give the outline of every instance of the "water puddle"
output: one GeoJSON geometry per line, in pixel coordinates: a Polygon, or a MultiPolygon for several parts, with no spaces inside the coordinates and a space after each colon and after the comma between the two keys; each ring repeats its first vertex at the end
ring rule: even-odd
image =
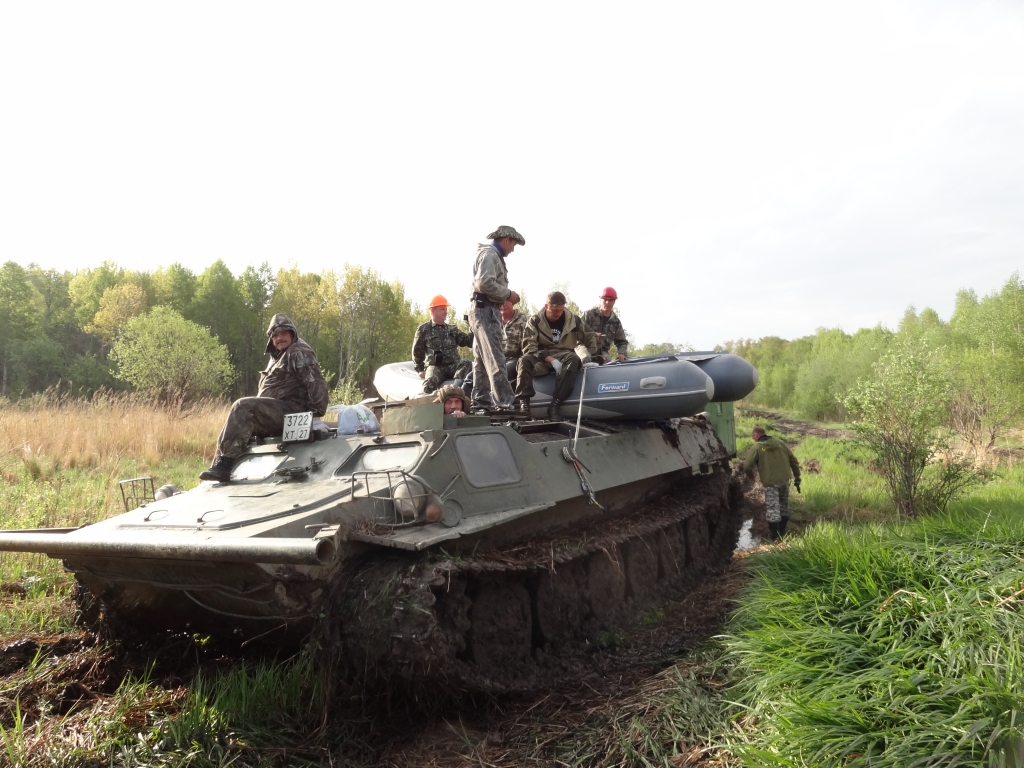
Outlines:
{"type": "Polygon", "coordinates": [[[752,533],[753,518],[750,518],[745,520],[739,532],[736,549],[743,550],[749,550],[754,548],[758,543],[752,533]]]}

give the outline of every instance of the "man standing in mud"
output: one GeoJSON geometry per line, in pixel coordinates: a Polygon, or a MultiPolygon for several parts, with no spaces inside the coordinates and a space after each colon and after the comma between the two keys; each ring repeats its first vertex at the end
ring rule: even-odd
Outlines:
{"type": "Polygon", "coordinates": [[[252,436],[267,437],[282,434],[285,414],[312,411],[315,416],[323,416],[328,405],[328,390],[313,349],[299,337],[296,327],[285,314],[275,314],[267,330],[268,343],[265,351],[272,356],[261,376],[261,382],[256,397],[245,397],[234,401],[218,440],[214,464],[200,474],[200,480],[225,482],[230,479],[231,471],[252,436]]]}
{"type": "Polygon", "coordinates": [[[512,227],[503,225],[487,236],[491,242],[479,245],[473,269],[473,292],[469,320],[470,329],[473,335],[473,384],[472,399],[474,407],[482,407],[498,415],[511,413],[513,404],[513,391],[506,374],[503,329],[499,308],[508,300],[517,305],[520,295],[508,288],[508,276],[505,260],[517,245],[525,245],[525,238],[512,227]]]}
{"type": "Polygon", "coordinates": [[[772,540],[777,541],[785,534],[789,516],[788,500],[790,479],[793,479],[796,490],[800,493],[801,483],[801,473],[798,461],[785,443],[780,439],[768,436],[762,427],[758,426],[752,430],[752,436],[755,442],[748,450],[743,459],[742,469],[751,476],[755,467],[764,490],[766,505],[766,516],[772,540]]]}

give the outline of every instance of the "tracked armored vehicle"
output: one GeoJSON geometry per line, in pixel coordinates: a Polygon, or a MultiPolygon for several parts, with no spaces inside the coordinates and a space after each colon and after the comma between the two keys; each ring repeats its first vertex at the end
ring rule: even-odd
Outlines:
{"type": "MultiPolygon", "coordinates": [[[[0,550],[41,552],[59,559],[96,598],[111,626],[178,629],[264,642],[297,643],[314,631],[336,636],[352,667],[416,681],[443,679],[485,689],[527,685],[550,677],[602,635],[632,625],[640,614],[725,565],[731,556],[739,529],[738,494],[726,468],[734,449],[729,403],[710,406],[724,417],[717,434],[706,414],[658,421],[496,422],[485,416],[445,416],[441,403],[415,399],[378,408],[381,430],[373,434],[287,435],[252,443],[226,483],[208,483],[162,499],[149,498],[117,517],[76,529],[0,532],[0,550]]],[[[713,400],[715,387],[709,377],[702,409],[713,400]]]]}

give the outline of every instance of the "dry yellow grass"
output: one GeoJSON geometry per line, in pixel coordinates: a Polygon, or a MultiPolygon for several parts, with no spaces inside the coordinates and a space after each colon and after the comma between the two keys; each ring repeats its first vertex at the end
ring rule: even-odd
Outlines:
{"type": "Polygon", "coordinates": [[[227,412],[227,405],[218,401],[209,401],[182,408],[163,407],[130,395],[109,395],[83,400],[62,396],[42,395],[30,400],[0,406],[0,459],[21,459],[35,477],[43,464],[68,469],[115,470],[123,459],[132,458],[153,465],[172,457],[191,456],[212,457],[215,442],[227,412]]]}

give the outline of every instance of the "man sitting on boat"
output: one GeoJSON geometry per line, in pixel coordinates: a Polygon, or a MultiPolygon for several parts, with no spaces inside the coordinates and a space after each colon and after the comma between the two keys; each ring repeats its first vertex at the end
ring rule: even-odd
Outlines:
{"type": "Polygon", "coordinates": [[[543,309],[528,320],[523,339],[523,355],[518,362],[516,394],[519,410],[529,413],[529,401],[535,394],[533,378],[556,370],[556,380],[551,402],[548,407],[547,416],[550,421],[563,421],[559,411],[559,406],[572,390],[577,375],[583,363],[575,348],[582,346],[592,355],[598,351],[597,338],[579,317],[565,309],[566,297],[561,291],[553,291],[548,295],[543,309]]]}
{"type": "Polygon", "coordinates": [[[612,310],[617,299],[617,293],[613,287],[606,287],[600,297],[600,305],[585,312],[582,317],[583,321],[596,335],[599,343],[599,350],[594,360],[602,364],[610,362],[610,346],[614,342],[617,349],[617,358],[619,362],[624,362],[627,356],[628,340],[620,319],[612,310]]]}
{"type": "Polygon", "coordinates": [[[424,379],[423,391],[428,394],[434,392],[447,379],[464,379],[472,368],[472,361],[459,359],[459,347],[471,347],[473,343],[473,336],[446,322],[448,310],[448,301],[441,295],[435,295],[427,308],[432,318],[416,329],[412,349],[414,366],[420,378],[424,379]]]}

